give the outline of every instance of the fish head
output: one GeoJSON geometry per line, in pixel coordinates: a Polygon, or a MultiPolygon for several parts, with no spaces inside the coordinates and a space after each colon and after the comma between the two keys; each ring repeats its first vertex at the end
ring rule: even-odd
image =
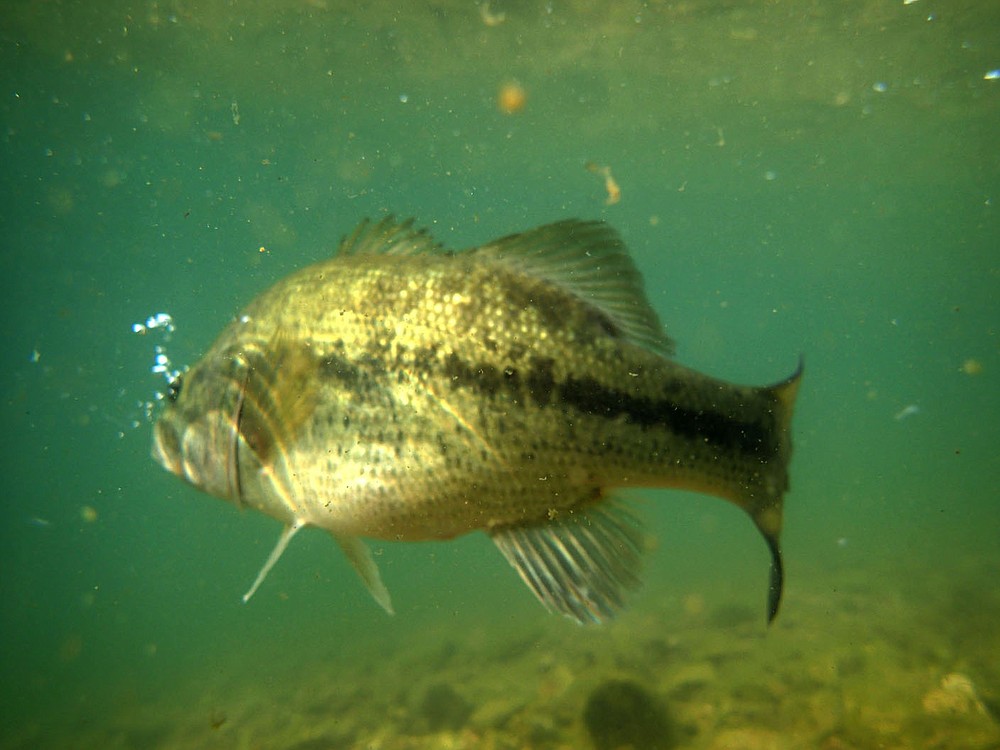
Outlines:
{"type": "Polygon", "coordinates": [[[167,470],[208,494],[240,504],[244,502],[245,478],[253,475],[260,467],[254,450],[241,430],[241,422],[248,369],[242,357],[236,354],[203,360],[173,381],[153,430],[152,457],[167,470]]]}

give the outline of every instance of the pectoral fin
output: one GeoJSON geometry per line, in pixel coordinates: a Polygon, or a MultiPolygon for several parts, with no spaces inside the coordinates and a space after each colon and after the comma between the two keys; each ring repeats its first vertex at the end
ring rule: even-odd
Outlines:
{"type": "Polygon", "coordinates": [[[335,539],[377,603],[390,615],[394,614],[389,592],[382,582],[378,568],[366,544],[357,537],[342,536],[334,535],[335,539]]]}
{"type": "Polygon", "coordinates": [[[490,532],[495,544],[544,606],[551,611],[558,612],[581,624],[601,623],[611,619],[625,604],[625,591],[638,587],[643,535],[637,518],[620,502],[607,500],[581,510],[563,511],[553,519],[534,524],[499,527],[490,532]]]}
{"type": "Polygon", "coordinates": [[[261,465],[272,467],[281,459],[301,428],[310,418],[315,410],[317,397],[317,381],[315,375],[317,360],[309,347],[292,343],[279,333],[263,348],[246,346],[237,355],[246,365],[237,412],[237,428],[246,445],[256,456],[261,465]]]}

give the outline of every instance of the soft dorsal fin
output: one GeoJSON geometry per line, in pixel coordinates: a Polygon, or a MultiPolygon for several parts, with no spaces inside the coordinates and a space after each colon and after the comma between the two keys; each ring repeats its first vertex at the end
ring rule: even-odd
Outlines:
{"type": "Polygon", "coordinates": [[[665,332],[643,289],[641,275],[632,261],[622,240],[615,230],[603,222],[570,219],[504,237],[470,252],[477,257],[500,263],[515,270],[549,281],[597,308],[605,315],[627,340],[666,355],[673,354],[673,342],[665,332]]]}
{"type": "Polygon", "coordinates": [[[361,222],[352,233],[342,241],[335,255],[339,256],[358,255],[414,255],[431,252],[439,252],[442,248],[424,228],[414,228],[413,218],[399,221],[390,215],[376,222],[366,219],[361,222]]]}

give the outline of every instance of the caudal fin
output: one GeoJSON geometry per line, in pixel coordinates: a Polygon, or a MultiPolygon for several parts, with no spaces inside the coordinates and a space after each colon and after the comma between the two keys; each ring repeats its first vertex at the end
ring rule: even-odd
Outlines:
{"type": "Polygon", "coordinates": [[[788,488],[787,468],[791,455],[791,420],[804,365],[801,358],[797,369],[788,379],[761,390],[773,400],[773,410],[776,418],[774,427],[777,431],[778,450],[768,466],[771,476],[767,484],[768,490],[763,497],[755,495],[739,503],[749,514],[764,537],[771,555],[771,561],[767,607],[769,623],[773,621],[779,609],[783,591],[784,572],[780,543],[780,537],[783,521],[783,510],[784,494],[788,488]]]}

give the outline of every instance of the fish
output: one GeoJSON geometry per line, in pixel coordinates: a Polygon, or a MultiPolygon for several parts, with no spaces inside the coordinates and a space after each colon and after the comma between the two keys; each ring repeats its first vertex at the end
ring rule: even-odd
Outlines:
{"type": "Polygon", "coordinates": [[[637,586],[648,536],[625,487],[674,488],[712,494],[744,509],[764,537],[771,558],[766,619],[778,614],[784,578],[780,539],[791,449],[791,420],[803,363],[785,380],[763,388],[732,384],[683,366],[674,360],[674,344],[644,293],[642,277],[619,234],[605,222],[567,219],[458,251],[447,249],[413,221],[389,217],[361,222],[331,257],[292,273],[262,293],[229,323],[201,359],[172,380],[153,428],[152,457],[164,468],[208,494],[273,517],[284,525],[277,543],[242,600],[250,600],[294,536],[306,526],[329,531],[379,606],[392,614],[391,598],[365,539],[396,541],[448,540],[474,531],[484,531],[544,607],[581,624],[605,623],[621,611],[637,586]]]}

